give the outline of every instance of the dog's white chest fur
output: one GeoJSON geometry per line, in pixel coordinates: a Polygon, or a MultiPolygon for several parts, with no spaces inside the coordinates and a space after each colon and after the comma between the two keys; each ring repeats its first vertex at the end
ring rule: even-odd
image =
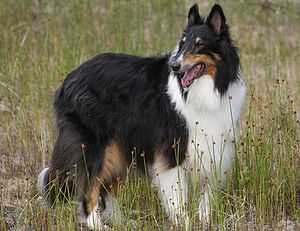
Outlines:
{"type": "Polygon", "coordinates": [[[218,180],[224,181],[224,173],[229,172],[232,164],[234,153],[234,131],[236,123],[239,118],[246,91],[246,87],[241,78],[230,85],[227,92],[221,97],[218,91],[214,87],[214,82],[210,75],[205,75],[194,81],[189,90],[186,101],[182,97],[178,81],[172,72],[169,77],[168,88],[167,92],[175,106],[176,110],[185,118],[189,130],[188,159],[187,163],[190,169],[198,170],[201,174],[201,178],[206,177],[213,178],[214,173],[218,180]]]}

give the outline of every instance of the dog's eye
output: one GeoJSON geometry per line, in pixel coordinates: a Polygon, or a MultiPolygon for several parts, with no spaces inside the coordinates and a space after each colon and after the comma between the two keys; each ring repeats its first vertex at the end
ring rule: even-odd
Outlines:
{"type": "Polygon", "coordinates": [[[199,37],[194,41],[194,49],[198,50],[196,51],[202,50],[205,46],[205,44],[203,40],[199,37]]]}

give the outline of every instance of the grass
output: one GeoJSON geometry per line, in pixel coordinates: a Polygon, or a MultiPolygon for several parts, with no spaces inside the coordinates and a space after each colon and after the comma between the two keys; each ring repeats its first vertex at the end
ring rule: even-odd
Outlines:
{"type": "MultiPolygon", "coordinates": [[[[75,206],[56,205],[54,209],[46,209],[37,198],[36,179],[38,172],[48,164],[56,134],[52,110],[52,98],[55,91],[68,73],[84,61],[99,53],[107,51],[129,53],[139,55],[154,55],[168,52],[175,46],[185,24],[187,11],[192,2],[188,1],[137,1],[90,1],[74,0],[37,1],[22,0],[16,1],[2,0],[0,4],[0,184],[0,230],[12,229],[17,230],[73,230],[78,228],[75,206]]],[[[300,53],[299,2],[291,0],[284,2],[267,0],[231,1],[221,2],[231,28],[233,38],[241,49],[241,56],[244,76],[248,86],[248,94],[243,117],[239,124],[240,130],[235,163],[226,191],[218,190],[212,206],[212,222],[208,229],[221,230],[300,230],[300,152],[299,148],[300,90],[300,53]]],[[[133,173],[131,178],[126,179],[118,199],[127,222],[113,225],[114,230],[131,230],[135,228],[129,218],[136,219],[136,230],[166,230],[169,225],[155,191],[139,176],[133,173]]],[[[195,196],[191,190],[189,211],[194,231],[204,227],[197,221],[195,196]]],[[[200,12],[207,14],[212,4],[211,0],[199,2],[200,12]]]]}

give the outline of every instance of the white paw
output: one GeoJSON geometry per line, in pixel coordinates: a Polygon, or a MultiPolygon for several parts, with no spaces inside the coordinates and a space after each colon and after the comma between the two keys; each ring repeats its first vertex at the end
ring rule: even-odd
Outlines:
{"type": "Polygon", "coordinates": [[[95,230],[104,230],[105,228],[105,227],[102,223],[100,216],[96,210],[95,210],[87,217],[86,222],[87,225],[90,229],[95,230]]]}
{"type": "Polygon", "coordinates": [[[82,215],[82,210],[80,210],[79,221],[81,223],[86,223],[89,229],[94,230],[111,230],[110,228],[102,223],[101,216],[99,213],[98,205],[97,205],[89,216],[85,219],[83,213],[82,215]]]}

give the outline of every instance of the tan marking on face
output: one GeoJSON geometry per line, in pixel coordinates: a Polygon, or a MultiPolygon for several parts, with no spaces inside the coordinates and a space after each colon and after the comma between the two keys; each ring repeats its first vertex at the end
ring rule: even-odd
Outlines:
{"type": "Polygon", "coordinates": [[[215,78],[217,73],[217,66],[215,61],[216,60],[219,60],[220,58],[218,54],[214,54],[215,60],[207,55],[201,54],[193,54],[189,53],[183,58],[182,65],[183,66],[185,66],[192,67],[198,63],[201,62],[205,63],[207,66],[205,71],[204,74],[208,74],[209,75],[213,77],[211,78],[215,78]]]}

